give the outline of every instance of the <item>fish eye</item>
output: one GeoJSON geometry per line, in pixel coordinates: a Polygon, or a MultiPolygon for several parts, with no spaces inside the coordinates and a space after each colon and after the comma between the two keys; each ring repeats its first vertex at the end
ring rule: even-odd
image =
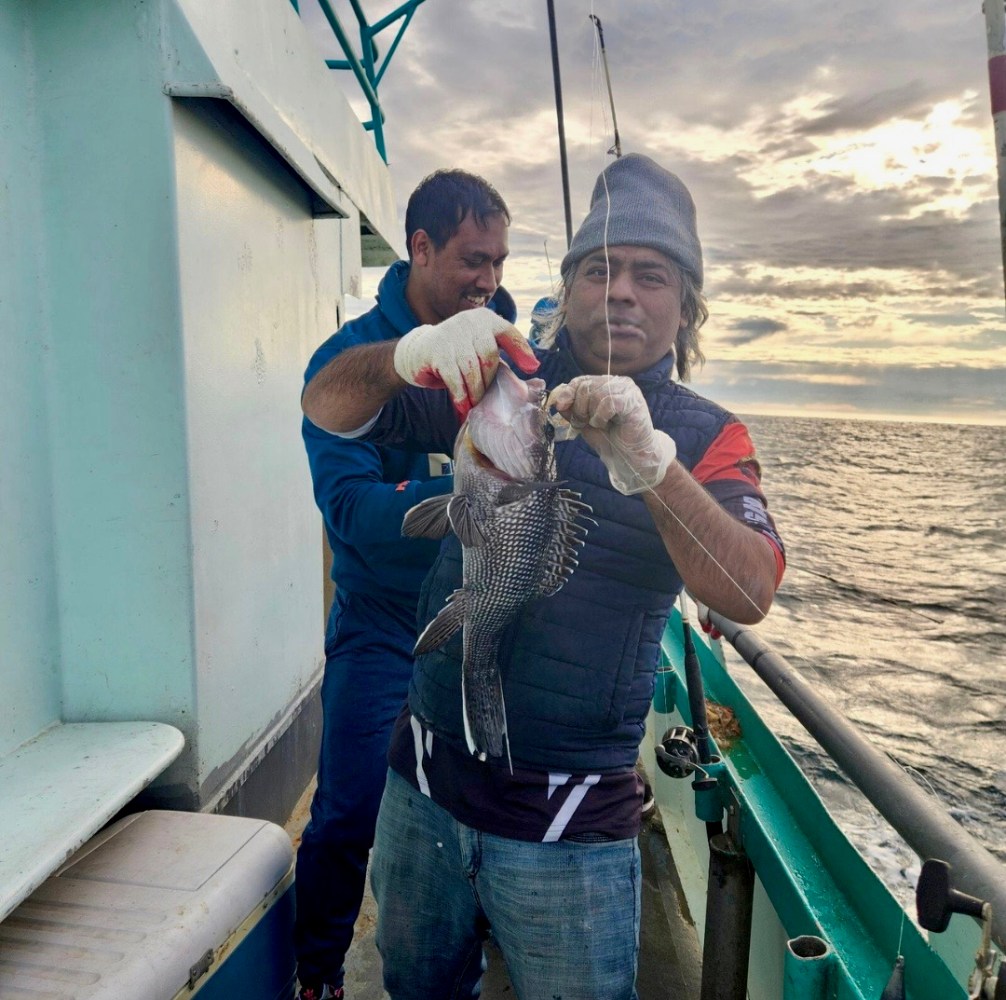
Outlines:
{"type": "Polygon", "coordinates": [[[555,433],[555,429],[551,423],[546,420],[543,427],[544,436],[547,442],[551,443],[554,439],[555,433]]]}

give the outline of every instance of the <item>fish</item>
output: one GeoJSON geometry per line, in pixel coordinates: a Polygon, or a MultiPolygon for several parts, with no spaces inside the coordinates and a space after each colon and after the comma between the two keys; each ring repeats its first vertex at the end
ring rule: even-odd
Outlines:
{"type": "Polygon", "coordinates": [[[454,448],[454,492],[422,501],[405,514],[402,531],[407,537],[444,538],[452,529],[462,543],[462,584],[419,636],[413,654],[418,656],[439,648],[461,629],[463,633],[462,697],[465,739],[470,752],[480,758],[503,756],[504,743],[511,763],[500,663],[500,647],[507,630],[530,601],[556,594],[572,575],[590,523],[592,508],[557,479],[554,428],[548,417],[546,384],[539,377],[522,381],[503,363],[480,401],[471,409],[458,433],[454,448]]]}

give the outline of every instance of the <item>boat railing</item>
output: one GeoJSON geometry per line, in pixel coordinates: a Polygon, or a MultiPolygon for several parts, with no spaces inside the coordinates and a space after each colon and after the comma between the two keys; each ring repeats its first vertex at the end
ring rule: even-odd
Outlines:
{"type": "Polygon", "coordinates": [[[1006,868],[957,823],[893,761],[869,742],[837,708],[816,692],[783,657],[752,629],[713,613],[710,620],[730,644],[922,860],[937,859],[950,865],[955,889],[992,904],[992,936],[1000,948],[1006,948],[1006,868]]]}
{"type": "MultiPolygon", "coordinates": [[[[326,59],[326,64],[330,69],[352,71],[369,105],[371,119],[363,124],[365,129],[374,133],[376,147],[383,160],[387,162],[383,126],[385,121],[378,94],[378,86],[416,10],[426,0],[408,0],[371,26],[358,0],[349,0],[359,29],[360,51],[358,56],[348,34],[329,0],[317,1],[344,55],[344,59],[326,59]],[[397,33],[382,60],[375,39],[383,31],[397,23],[397,33]]],[[[293,7],[299,12],[299,0],[290,0],[293,7]]]]}

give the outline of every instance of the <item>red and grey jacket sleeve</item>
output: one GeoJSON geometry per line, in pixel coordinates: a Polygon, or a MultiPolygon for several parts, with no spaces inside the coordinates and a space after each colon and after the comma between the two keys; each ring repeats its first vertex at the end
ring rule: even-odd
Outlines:
{"type": "Polygon", "coordinates": [[[781,581],[785,567],[785,547],[768,510],[767,502],[761,487],[761,469],[747,428],[737,420],[731,420],[719,432],[691,472],[694,477],[732,515],[763,535],[772,545],[776,560],[776,585],[781,581]]]}

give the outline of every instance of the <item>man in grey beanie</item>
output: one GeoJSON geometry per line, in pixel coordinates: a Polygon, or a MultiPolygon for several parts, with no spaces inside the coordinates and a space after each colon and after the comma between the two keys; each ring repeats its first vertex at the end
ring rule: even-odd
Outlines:
{"type": "Polygon", "coordinates": [[[698,345],[698,330],[708,315],[701,293],[704,279],[702,251],[697,231],[695,205],[688,190],[678,177],[642,154],[628,154],[614,162],[598,177],[592,194],[590,211],[576,233],[561,266],[564,287],[568,291],[579,263],[589,254],[618,246],[651,248],[660,251],[676,265],[682,286],[682,311],[685,321],[675,337],[676,370],[681,380],[688,380],[692,365],[704,360],[698,345]]]}
{"type": "MultiPolygon", "coordinates": [[[[461,720],[461,635],[416,659],[408,702],[395,726],[372,863],[385,989],[393,1000],[459,995],[458,986],[479,975],[482,940],[491,927],[520,1000],[567,996],[600,1000],[633,1000],[639,928],[641,784],[634,769],[652,696],[662,633],[676,596],[685,585],[696,599],[739,622],[757,623],[770,606],[784,566],[783,545],[767,511],[752,443],[736,417],[681,384],[699,354],[697,331],[707,314],[702,297],[703,268],[692,200],[681,180],[645,156],[629,155],[611,164],[597,180],[588,214],[562,263],[563,291],[559,319],[548,346],[530,347],[517,330],[486,310],[471,310],[393,341],[347,350],[316,375],[302,397],[307,418],[332,433],[449,451],[461,419],[492,381],[504,350],[520,376],[541,376],[566,432],[556,447],[557,477],[592,506],[594,519],[573,574],[557,593],[526,605],[499,657],[510,759],[470,755],[461,720]]],[[[418,623],[424,627],[464,585],[460,541],[450,533],[424,585],[418,623]]]]}
{"type": "Polygon", "coordinates": [[[659,250],[671,258],[692,275],[698,288],[703,284],[702,252],[696,226],[696,210],[690,194],[680,179],[642,154],[627,154],[607,167],[597,179],[592,195],[590,210],[577,232],[561,267],[563,279],[586,254],[608,245],[648,246],[659,250]]]}

